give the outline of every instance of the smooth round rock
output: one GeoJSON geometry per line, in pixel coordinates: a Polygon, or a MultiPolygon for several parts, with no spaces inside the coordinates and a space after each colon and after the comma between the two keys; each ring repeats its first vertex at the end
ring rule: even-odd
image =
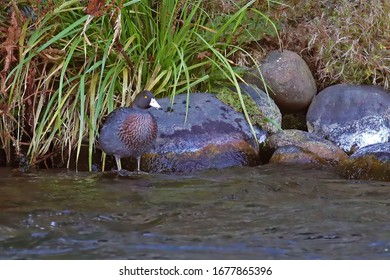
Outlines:
{"type": "Polygon", "coordinates": [[[358,150],[352,155],[351,154],[350,159],[353,158],[359,158],[367,156],[374,156],[379,160],[381,161],[390,163],[390,142],[385,142],[387,143],[382,143],[374,144],[363,147],[358,150]]]}
{"type": "Polygon", "coordinates": [[[377,143],[388,142],[390,137],[390,94],[382,88],[374,86],[348,85],[338,84],[327,88],[320,92],[313,100],[309,108],[306,118],[309,132],[315,133],[335,143],[345,151],[349,152],[354,149],[377,143]]]}
{"type": "Polygon", "coordinates": [[[349,179],[369,180],[373,180],[390,181],[390,141],[385,143],[381,143],[369,145],[359,149],[351,156],[340,164],[338,171],[341,175],[349,179]]]}
{"type": "Polygon", "coordinates": [[[269,162],[275,164],[292,165],[296,166],[297,165],[303,166],[318,167],[330,165],[327,161],[316,154],[297,146],[291,145],[286,146],[282,146],[276,149],[271,158],[269,162]]]}
{"type": "MultiPolygon", "coordinates": [[[[259,150],[251,130],[243,114],[235,111],[211,94],[205,93],[191,93],[189,98],[188,114],[186,118],[187,95],[176,95],[173,105],[169,97],[157,100],[164,110],[149,110],[157,120],[158,128],[158,134],[154,150],[149,154],[142,157],[141,166],[146,165],[144,169],[153,172],[180,172],[214,168],[218,169],[232,166],[247,165],[253,166],[259,164],[259,150]]],[[[255,126],[256,135],[259,142],[263,142],[267,134],[255,126]]]]}
{"type": "MultiPolygon", "coordinates": [[[[322,165],[326,163],[329,165],[337,165],[341,161],[346,159],[347,157],[346,153],[344,152],[333,143],[318,136],[314,134],[303,131],[297,130],[284,130],[271,136],[266,140],[262,149],[263,153],[272,153],[276,150],[281,147],[288,146],[292,146],[300,148],[300,152],[304,152],[308,155],[313,158],[322,165]]],[[[282,150],[278,152],[279,156],[282,152],[292,153],[288,150],[282,150]]],[[[297,153],[297,150],[292,150],[296,153],[297,153]]]]}
{"type": "MultiPolygon", "coordinates": [[[[269,93],[282,112],[295,112],[303,110],[307,108],[317,92],[316,84],[313,76],[306,62],[297,54],[291,51],[286,50],[282,52],[275,51],[270,52],[265,59],[265,60],[260,63],[260,69],[263,77],[269,88],[270,88],[269,93]]],[[[264,89],[263,81],[259,74],[257,69],[255,69],[245,75],[244,74],[244,79],[249,82],[255,84],[261,88],[264,89]]]]}

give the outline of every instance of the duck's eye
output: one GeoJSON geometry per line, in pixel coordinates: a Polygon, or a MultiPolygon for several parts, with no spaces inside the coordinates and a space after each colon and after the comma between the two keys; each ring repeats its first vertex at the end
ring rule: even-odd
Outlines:
{"type": "Polygon", "coordinates": [[[147,99],[148,98],[145,94],[144,98],[147,99]]]}

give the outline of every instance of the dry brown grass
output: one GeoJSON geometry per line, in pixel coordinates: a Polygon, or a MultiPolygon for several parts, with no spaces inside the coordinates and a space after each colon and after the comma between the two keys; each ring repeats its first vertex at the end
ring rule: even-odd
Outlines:
{"type": "Polygon", "coordinates": [[[279,18],[281,23],[281,35],[284,48],[296,51],[307,61],[315,76],[320,89],[335,83],[378,84],[388,89],[390,85],[390,1],[386,0],[357,1],[349,0],[335,1],[327,0],[316,0],[302,1],[288,0],[284,2],[290,7],[279,7],[272,10],[274,18],[279,18]]]}
{"type": "MultiPolygon", "coordinates": [[[[261,39],[247,44],[246,49],[257,61],[261,61],[269,51],[277,49],[286,49],[294,51],[300,54],[308,64],[316,79],[318,90],[336,83],[369,84],[378,84],[389,90],[390,86],[390,1],[386,0],[337,0],[284,0],[280,1],[257,1],[255,7],[265,13],[279,28],[280,42],[277,37],[273,37],[269,34],[261,34],[261,39]]],[[[215,10],[218,4],[221,11],[225,7],[232,7],[227,4],[234,2],[230,0],[213,0],[209,6],[215,10]]],[[[235,62],[239,65],[249,66],[253,61],[246,59],[246,55],[241,52],[241,57],[237,54],[235,62]]]]}

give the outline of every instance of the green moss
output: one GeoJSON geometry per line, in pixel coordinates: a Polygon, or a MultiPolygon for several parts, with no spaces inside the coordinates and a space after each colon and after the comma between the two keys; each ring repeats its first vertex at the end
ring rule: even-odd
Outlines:
{"type": "MultiPolygon", "coordinates": [[[[268,119],[263,113],[257,105],[255,101],[247,94],[243,94],[242,96],[244,103],[252,124],[257,125],[263,128],[266,123],[270,123],[268,119]]],[[[223,87],[216,90],[217,94],[216,97],[224,103],[231,107],[238,112],[242,112],[242,106],[239,97],[239,95],[235,92],[226,87],[223,87]]]]}

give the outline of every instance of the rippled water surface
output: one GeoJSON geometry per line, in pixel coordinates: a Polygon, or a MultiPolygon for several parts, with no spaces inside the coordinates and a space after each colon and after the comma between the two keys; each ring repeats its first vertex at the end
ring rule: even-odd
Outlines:
{"type": "Polygon", "coordinates": [[[258,167],[243,167],[199,172],[188,174],[153,174],[123,178],[111,173],[79,173],[63,171],[41,171],[24,175],[6,168],[0,169],[0,259],[262,259],[390,259],[390,182],[347,181],[339,178],[332,171],[295,169],[268,165],[258,167]]]}

